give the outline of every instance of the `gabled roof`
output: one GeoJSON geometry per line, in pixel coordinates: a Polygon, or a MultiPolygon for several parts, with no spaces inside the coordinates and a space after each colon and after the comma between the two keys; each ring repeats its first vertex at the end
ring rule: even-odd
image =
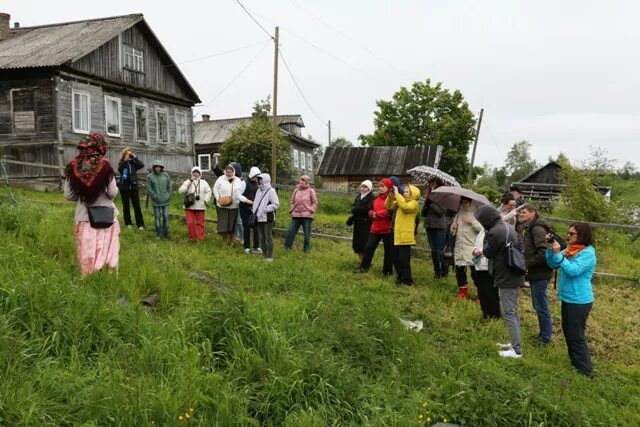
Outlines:
{"type": "MultiPolygon", "coordinates": [[[[228,139],[233,130],[243,125],[248,125],[253,117],[248,117],[223,119],[194,122],[194,140],[195,144],[221,144],[228,139]]],[[[277,115],[278,125],[295,124],[301,127],[305,127],[300,115],[277,115]]],[[[281,129],[284,135],[290,135],[307,143],[319,146],[319,144],[306,138],[293,135],[281,129]]]]}
{"type": "Polygon", "coordinates": [[[433,145],[425,146],[393,146],[371,147],[327,147],[320,166],[318,174],[322,176],[348,176],[358,175],[371,176],[384,175],[389,176],[394,175],[401,176],[408,175],[407,170],[420,165],[425,165],[437,168],[441,157],[442,147],[433,145]]]}
{"type": "Polygon", "coordinates": [[[554,161],[550,161],[550,162],[543,166],[535,170],[520,180],[520,182],[527,182],[531,180],[534,176],[543,170],[547,168],[553,167],[558,169],[562,169],[560,164],[554,161]]]}

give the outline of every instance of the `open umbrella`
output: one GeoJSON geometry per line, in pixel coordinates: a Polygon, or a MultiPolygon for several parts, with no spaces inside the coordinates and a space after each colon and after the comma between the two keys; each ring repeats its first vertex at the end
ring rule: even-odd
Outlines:
{"type": "Polygon", "coordinates": [[[428,199],[429,199],[441,206],[452,211],[458,211],[461,197],[465,197],[471,199],[476,205],[491,204],[491,203],[486,197],[471,190],[460,187],[448,187],[442,186],[435,189],[429,194],[428,199]]]}
{"type": "Polygon", "coordinates": [[[459,187],[461,186],[454,177],[436,168],[430,166],[420,165],[406,171],[411,174],[415,179],[422,182],[427,183],[434,181],[446,186],[459,187]]]}

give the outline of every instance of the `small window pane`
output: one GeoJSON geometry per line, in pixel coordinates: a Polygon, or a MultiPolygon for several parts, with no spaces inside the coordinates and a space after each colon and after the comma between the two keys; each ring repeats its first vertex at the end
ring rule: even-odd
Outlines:
{"type": "Polygon", "coordinates": [[[309,172],[312,172],[312,158],[311,154],[307,154],[307,167],[309,172]]]}
{"type": "Polygon", "coordinates": [[[147,107],[138,105],[135,108],[136,140],[147,141],[147,107]]]}
{"type": "Polygon", "coordinates": [[[119,136],[121,132],[120,131],[120,103],[118,99],[107,98],[105,102],[106,118],[106,128],[107,134],[112,135],[119,136]]]}
{"type": "Polygon", "coordinates": [[[294,163],[294,167],[297,168],[299,167],[299,157],[298,150],[296,149],[293,150],[294,154],[293,157],[294,163]]]}
{"type": "Polygon", "coordinates": [[[168,143],[168,127],[167,112],[161,111],[157,111],[157,137],[159,142],[168,143]]]}
{"type": "Polygon", "coordinates": [[[199,155],[198,158],[198,164],[202,171],[209,171],[211,170],[210,159],[210,155],[206,154],[204,155],[199,155]]]}
{"type": "Polygon", "coordinates": [[[178,113],[176,116],[176,142],[184,144],[187,142],[186,133],[186,115],[183,113],[178,113]]]}
{"type": "Polygon", "coordinates": [[[300,169],[304,171],[306,169],[305,158],[305,154],[304,152],[300,152],[300,169]]]}

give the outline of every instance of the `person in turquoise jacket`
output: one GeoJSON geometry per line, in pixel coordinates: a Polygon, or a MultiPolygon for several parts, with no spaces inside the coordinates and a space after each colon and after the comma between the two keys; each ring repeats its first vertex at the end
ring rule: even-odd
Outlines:
{"type": "Polygon", "coordinates": [[[168,208],[172,193],[172,188],[170,176],[164,170],[164,166],[163,162],[159,160],[155,160],[152,164],[152,172],[147,175],[146,182],[146,189],[154,209],[155,223],[155,230],[159,238],[169,238],[168,221],[168,208]]]}
{"type": "Polygon", "coordinates": [[[592,244],[592,234],[590,226],[585,223],[578,222],[570,225],[567,235],[568,248],[564,251],[560,252],[560,245],[557,241],[553,241],[545,254],[548,267],[559,269],[558,299],[561,303],[561,310],[562,328],[571,362],[578,372],[591,378],[593,371],[590,354],[585,334],[586,324],[594,300],[591,280],[596,267],[597,262],[595,249],[592,244]]]}

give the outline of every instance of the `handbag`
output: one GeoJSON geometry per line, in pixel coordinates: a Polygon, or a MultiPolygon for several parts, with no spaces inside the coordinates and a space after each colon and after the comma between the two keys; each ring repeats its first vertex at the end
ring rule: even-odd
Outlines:
{"type": "Polygon", "coordinates": [[[185,208],[188,208],[195,204],[196,198],[196,197],[195,193],[186,193],[184,197],[184,201],[183,203],[185,208]]]}
{"type": "MultiPolygon", "coordinates": [[[[249,218],[248,223],[249,227],[252,228],[256,227],[258,222],[257,214],[256,213],[252,213],[249,218]]],[[[267,216],[267,221],[265,222],[274,222],[275,220],[275,213],[273,212],[269,212],[265,215],[267,216]]],[[[254,205],[259,207],[263,199],[268,193],[268,190],[267,192],[263,194],[258,203],[254,205]]]]}
{"type": "Polygon", "coordinates": [[[251,213],[249,217],[247,226],[250,228],[255,228],[257,224],[257,215],[253,213],[251,213]]]}
{"type": "Polygon", "coordinates": [[[88,206],[87,208],[89,217],[90,227],[97,229],[104,229],[109,228],[113,225],[114,221],[114,208],[111,206],[88,206]]]}
{"type": "Polygon", "coordinates": [[[220,196],[218,200],[218,205],[221,206],[227,206],[232,204],[232,200],[233,200],[232,196],[220,196]]]}
{"type": "Polygon", "coordinates": [[[505,260],[508,267],[517,274],[524,275],[527,269],[525,260],[523,252],[516,249],[508,239],[509,233],[509,229],[505,223],[506,232],[505,243],[505,260]]]}

